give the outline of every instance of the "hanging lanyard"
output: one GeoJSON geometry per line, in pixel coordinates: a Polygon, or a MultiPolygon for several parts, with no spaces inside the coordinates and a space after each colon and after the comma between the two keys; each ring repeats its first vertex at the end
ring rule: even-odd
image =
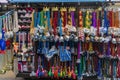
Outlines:
{"type": "Polygon", "coordinates": [[[109,11],[109,17],[110,27],[113,27],[113,22],[112,24],[113,20],[113,14],[115,14],[111,11],[109,11]]]}
{"type": "Polygon", "coordinates": [[[48,27],[47,22],[47,11],[44,11],[44,27],[48,27]]]}
{"type": "Polygon", "coordinates": [[[71,19],[72,23],[72,27],[73,25],[75,27],[76,23],[75,25],[75,12],[73,11],[71,11],[71,17],[72,21],[71,19]]]}
{"type": "Polygon", "coordinates": [[[39,55],[38,60],[38,68],[36,74],[37,78],[39,76],[41,76],[40,72],[41,60],[39,55]]]}
{"type": "Polygon", "coordinates": [[[42,22],[40,20],[41,16],[39,11],[38,13],[37,20],[37,26],[40,25],[41,26],[40,22],[42,22]]]}
{"type": "Polygon", "coordinates": [[[111,44],[111,56],[115,57],[115,44],[111,44]]]}
{"type": "Polygon", "coordinates": [[[81,42],[78,42],[78,47],[77,51],[78,49],[77,53],[78,51],[77,58],[80,59],[80,54],[81,48],[80,50],[81,46],[81,42]]]}
{"type": "Polygon", "coordinates": [[[47,16],[47,21],[48,29],[51,29],[50,20],[50,11],[48,11],[46,12],[47,16]]]}
{"type": "Polygon", "coordinates": [[[21,49],[21,32],[18,33],[19,39],[18,37],[19,41],[19,52],[21,49]]]}
{"type": "Polygon", "coordinates": [[[118,44],[117,47],[117,53],[119,59],[120,57],[120,44],[118,44]]]}
{"type": "Polygon", "coordinates": [[[92,13],[93,19],[92,23],[93,21],[93,24],[92,24],[95,29],[97,25],[96,24],[96,20],[97,22],[96,17],[96,12],[95,11],[92,13]]]}
{"type": "MultiPolygon", "coordinates": [[[[44,32],[44,34],[45,36],[47,32],[48,34],[48,29],[49,29],[48,25],[47,12],[49,11],[44,11],[44,28],[45,26],[44,32]]],[[[43,37],[46,38],[46,36],[43,37]]]]}
{"type": "Polygon", "coordinates": [[[85,29],[86,25],[86,21],[85,16],[86,18],[86,12],[84,10],[82,14],[83,14],[83,26],[85,29]]]}
{"type": "Polygon", "coordinates": [[[26,38],[26,33],[24,31],[22,34],[22,49],[24,53],[24,49],[26,52],[26,48],[25,50],[26,46],[25,44],[26,38]]]}
{"type": "Polygon", "coordinates": [[[107,23],[107,11],[104,11],[104,28],[108,27],[107,26],[106,21],[107,23]]]}
{"type": "Polygon", "coordinates": [[[107,55],[108,58],[110,55],[110,42],[108,42],[108,46],[106,55],[107,55]]]}
{"type": "Polygon", "coordinates": [[[30,33],[27,33],[27,44],[28,42],[27,47],[30,48],[32,47],[32,43],[30,35],[30,33]]]}
{"type": "Polygon", "coordinates": [[[43,42],[41,41],[39,41],[39,44],[37,52],[39,54],[43,53],[42,52],[43,42]]]}
{"type": "Polygon", "coordinates": [[[99,38],[98,37],[100,36],[100,32],[101,22],[102,18],[101,20],[101,12],[103,11],[97,11],[97,28],[96,32],[97,30],[97,35],[95,39],[97,42],[99,38]]]}
{"type": "Polygon", "coordinates": [[[101,76],[101,69],[100,71],[101,67],[101,63],[99,58],[98,63],[98,75],[99,79],[101,76]]]}
{"type": "Polygon", "coordinates": [[[64,42],[64,54],[63,52],[64,56],[64,61],[71,61],[71,54],[69,50],[67,49],[68,45],[68,41],[64,42]]]}
{"type": "Polygon", "coordinates": [[[93,33],[94,35],[98,35],[96,34],[97,26],[97,12],[95,10],[93,13],[93,28],[94,26],[93,33]]]}
{"type": "Polygon", "coordinates": [[[57,33],[56,29],[58,25],[58,11],[53,11],[53,23],[54,35],[58,34],[57,33]]]}
{"type": "Polygon", "coordinates": [[[25,32],[21,32],[21,42],[22,52],[25,47],[25,32]]]}
{"type": "Polygon", "coordinates": [[[13,25],[12,22],[13,24],[12,19],[12,15],[8,15],[10,16],[10,30],[11,32],[13,30],[12,25],[13,25]]]}
{"type": "Polygon", "coordinates": [[[118,61],[117,66],[117,77],[120,78],[120,61],[118,61]]]}
{"type": "Polygon", "coordinates": [[[45,58],[46,57],[42,56],[42,76],[44,76],[45,72],[44,73],[45,62],[45,58]]]}
{"type": "Polygon", "coordinates": [[[64,11],[64,20],[63,27],[65,27],[67,23],[67,11],[64,11]]]}
{"type": "MultiPolygon", "coordinates": [[[[61,43],[59,47],[60,53],[60,61],[63,61],[62,57],[63,57],[62,53],[63,51],[63,47],[61,43]]],[[[59,34],[60,32],[60,38],[62,35],[62,20],[60,18],[60,29],[59,34]]]]}
{"type": "Polygon", "coordinates": [[[68,20],[68,25],[72,25],[71,14],[70,15],[71,9],[70,7],[69,9],[68,20]]]}
{"type": "Polygon", "coordinates": [[[89,52],[92,52],[93,50],[93,46],[91,41],[89,44],[89,52]]]}
{"type": "Polygon", "coordinates": [[[79,11],[79,27],[82,28],[83,26],[83,19],[82,14],[83,16],[82,11],[79,11]]]}
{"type": "MultiPolygon", "coordinates": [[[[118,21],[118,26],[117,27],[119,31],[120,23],[120,13],[118,9],[117,13],[118,21]]],[[[119,33],[118,30],[117,33],[119,33]]]]}
{"type": "Polygon", "coordinates": [[[89,30],[90,26],[90,12],[88,11],[86,11],[86,16],[85,20],[86,24],[86,28],[88,28],[89,30]]]}
{"type": "Polygon", "coordinates": [[[12,23],[13,18],[12,20],[12,15],[9,15],[10,17],[9,16],[10,20],[10,29],[11,33],[10,31],[11,37],[13,37],[13,31],[12,33],[13,27],[13,23],[12,25],[13,21],[12,23]]]}
{"type": "Polygon", "coordinates": [[[10,22],[9,18],[10,20],[10,15],[7,16],[8,22],[8,30],[10,33],[10,22]]]}
{"type": "Polygon", "coordinates": [[[78,35],[80,39],[80,40],[84,41],[84,37],[83,24],[83,12],[81,11],[79,11],[79,25],[80,29],[79,30],[78,35]]]}
{"type": "Polygon", "coordinates": [[[115,12],[113,10],[112,15],[112,27],[115,27],[115,21],[114,23],[115,19],[115,12]]]}
{"type": "Polygon", "coordinates": [[[32,19],[30,27],[30,34],[34,34],[34,10],[32,13],[32,19]]]}
{"type": "Polygon", "coordinates": [[[61,16],[61,12],[59,10],[58,12],[58,26],[60,26],[60,18],[62,20],[61,16]]]}
{"type": "Polygon", "coordinates": [[[60,50],[59,48],[60,52],[60,61],[64,62],[67,61],[71,61],[71,54],[69,50],[67,49],[68,43],[69,42],[65,42],[63,43],[64,45],[63,47],[62,44],[59,46],[60,50]]]}
{"type": "MultiPolygon", "coordinates": [[[[114,57],[115,57],[115,44],[113,43],[116,43],[116,39],[114,38],[114,34],[115,32],[112,33],[112,37],[111,50],[111,56],[114,57]]],[[[118,16],[117,12],[113,12],[112,20],[113,18],[112,22],[112,26],[115,28],[116,27],[117,29],[118,23],[117,21],[119,20],[116,21],[116,17],[118,20],[117,16],[118,18],[117,14],[118,16]]]]}
{"type": "Polygon", "coordinates": [[[118,61],[117,66],[117,75],[119,79],[120,77],[120,61],[118,61]]]}
{"type": "Polygon", "coordinates": [[[9,27],[8,20],[8,16],[6,16],[6,39],[10,38],[9,37],[9,35],[8,30],[9,32],[8,25],[9,27]]]}
{"type": "Polygon", "coordinates": [[[104,43],[98,43],[100,44],[99,47],[99,52],[102,57],[104,53],[104,43]]]}
{"type": "MultiPolygon", "coordinates": [[[[80,54],[81,50],[81,42],[82,41],[78,42],[78,47],[77,51],[78,49],[77,53],[78,52],[77,57],[78,61],[79,59],[78,64],[81,64],[81,62],[79,62],[81,57],[80,55],[82,54],[80,54]]],[[[81,74],[82,66],[78,65],[78,76],[81,77],[81,74]]]]}
{"type": "Polygon", "coordinates": [[[103,65],[103,59],[99,58],[98,59],[98,75],[100,78],[101,79],[103,75],[102,76],[103,73],[103,69],[102,71],[103,67],[104,63],[103,65]]]}
{"type": "Polygon", "coordinates": [[[43,41],[43,46],[42,53],[46,55],[47,53],[48,55],[48,53],[49,47],[48,49],[49,45],[49,42],[47,41],[43,41]]]}
{"type": "MultiPolygon", "coordinates": [[[[3,26],[3,27],[5,30],[6,33],[6,24],[3,24],[3,23],[7,23],[5,22],[6,20],[7,19],[3,18],[3,22],[2,22],[3,26]]],[[[2,31],[2,30],[1,29],[1,31],[2,31]]]]}
{"type": "Polygon", "coordinates": [[[59,48],[60,52],[60,61],[62,61],[62,46],[60,44],[59,48]]]}
{"type": "Polygon", "coordinates": [[[106,35],[108,34],[108,25],[109,27],[107,17],[107,11],[104,11],[104,27],[103,32],[107,34],[106,35]]]}
{"type": "Polygon", "coordinates": [[[40,25],[44,27],[45,27],[44,24],[44,11],[41,11],[40,14],[40,25]]]}
{"type": "Polygon", "coordinates": [[[97,11],[97,36],[99,36],[99,32],[100,24],[100,17],[99,19],[100,15],[100,11],[97,11]]]}
{"type": "Polygon", "coordinates": [[[57,78],[58,78],[58,71],[56,66],[57,62],[56,56],[54,59],[54,66],[55,64],[54,73],[54,77],[57,78]]]}
{"type": "Polygon", "coordinates": [[[67,13],[66,8],[61,8],[61,15],[62,23],[62,27],[65,27],[67,23],[67,13]]]}
{"type": "Polygon", "coordinates": [[[113,20],[113,11],[111,10],[112,11],[108,11],[108,15],[109,27],[109,31],[108,31],[110,35],[112,31],[113,23],[112,24],[113,20]]]}
{"type": "Polygon", "coordinates": [[[44,15],[44,26],[47,27],[47,11],[44,11],[43,17],[44,15]]]}
{"type": "Polygon", "coordinates": [[[0,35],[2,31],[2,24],[3,22],[1,17],[0,20],[0,35]]]}
{"type": "Polygon", "coordinates": [[[115,13],[115,27],[118,28],[119,26],[119,12],[117,10],[115,13]]]}
{"type": "Polygon", "coordinates": [[[60,18],[60,31],[59,29],[60,37],[61,37],[63,33],[62,32],[62,20],[60,18]]]}
{"type": "Polygon", "coordinates": [[[34,12],[34,27],[37,27],[37,12],[34,12]]]}
{"type": "MultiPolygon", "coordinates": [[[[88,11],[86,11],[85,21],[85,25],[86,31],[84,32],[89,33],[91,31],[89,30],[91,25],[90,18],[90,12],[88,11]]],[[[90,40],[89,35],[88,33],[86,36],[86,41],[89,41],[90,40]]]]}
{"type": "MultiPolygon", "coordinates": [[[[72,54],[75,54],[75,45],[74,47],[75,42],[71,39],[69,40],[70,46],[70,50],[72,54]]],[[[71,34],[70,38],[74,37],[72,36],[71,34]]],[[[76,47],[77,47],[77,46],[76,45],[76,47]]]]}
{"type": "Polygon", "coordinates": [[[113,77],[115,77],[116,79],[117,75],[117,61],[115,61],[117,60],[113,61],[113,77]]]}
{"type": "MultiPolygon", "coordinates": [[[[111,67],[110,62],[107,58],[106,63],[106,71],[107,73],[106,74],[107,76],[110,75],[110,71],[111,73],[110,68],[111,68],[110,65],[111,67]]],[[[106,57],[110,57],[110,42],[108,42],[107,51],[106,55],[108,56],[106,57]]]]}
{"type": "Polygon", "coordinates": [[[89,72],[92,71],[93,68],[91,67],[93,67],[91,63],[92,62],[91,58],[92,60],[92,56],[89,55],[93,53],[90,52],[93,52],[93,46],[91,41],[89,44],[89,50],[87,50],[91,53],[89,53],[88,66],[89,69],[88,70],[89,72]]]}

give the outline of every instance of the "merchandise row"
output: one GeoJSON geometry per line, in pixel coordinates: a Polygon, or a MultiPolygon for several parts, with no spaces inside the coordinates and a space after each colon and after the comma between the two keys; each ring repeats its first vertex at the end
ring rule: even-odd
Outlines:
{"type": "MultiPolygon", "coordinates": [[[[120,27],[120,18],[119,13],[120,15],[119,7],[107,7],[104,9],[101,8],[97,9],[79,9],[79,11],[77,11],[77,9],[73,7],[67,8],[63,7],[61,8],[55,7],[49,8],[44,6],[43,10],[38,8],[33,9],[31,15],[30,36],[31,34],[30,39],[31,39],[30,43],[31,48],[27,49],[27,46],[25,47],[23,43],[26,42],[27,45],[27,43],[28,38],[21,38],[20,36],[16,42],[19,42],[18,46],[19,44],[18,50],[16,50],[18,61],[18,69],[19,73],[29,73],[30,76],[41,77],[53,77],[58,79],[61,78],[66,78],[66,77],[74,79],[85,77],[96,76],[101,80],[105,77],[107,77],[115,79],[120,77],[119,73],[119,61],[120,57],[119,52],[120,45],[119,44],[120,40],[119,36],[120,32],[119,33],[120,27]],[[31,50],[30,52],[28,51],[31,50]]],[[[24,33],[26,34],[27,32],[18,32],[18,36],[24,33]]],[[[22,19],[20,20],[28,21],[27,17],[26,20],[22,19]]],[[[22,26],[26,25],[26,21],[24,25],[22,26]]]]}
{"type": "MultiPolygon", "coordinates": [[[[6,50],[13,49],[14,51],[14,58],[17,58],[17,68],[19,73],[27,73],[32,77],[43,77],[66,78],[66,77],[75,79],[85,77],[96,76],[100,79],[103,80],[101,79],[105,77],[116,78],[120,78],[120,35],[120,11],[119,7],[110,7],[94,9],[82,9],[82,8],[78,10],[74,7],[68,7],[70,8],[62,7],[60,8],[56,7],[52,7],[50,8],[46,7],[42,8],[44,9],[34,8],[18,8],[18,9],[11,12],[11,14],[8,14],[3,17],[0,17],[0,45],[1,53],[3,53],[1,57],[5,55],[6,55],[6,50]]],[[[3,64],[0,71],[4,73],[3,64]]]]}

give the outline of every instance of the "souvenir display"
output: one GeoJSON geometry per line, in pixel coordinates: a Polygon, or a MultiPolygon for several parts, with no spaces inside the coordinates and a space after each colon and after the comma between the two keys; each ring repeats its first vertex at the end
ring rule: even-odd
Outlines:
{"type": "MultiPolygon", "coordinates": [[[[66,78],[66,77],[75,79],[79,78],[80,79],[84,78],[86,76],[98,76],[98,79],[109,78],[117,78],[119,75],[119,65],[119,35],[118,37],[119,31],[119,19],[119,8],[114,7],[111,9],[108,7],[102,10],[100,9],[80,9],[76,14],[76,8],[74,7],[67,8],[65,7],[57,8],[59,7],[54,7],[50,9],[50,7],[43,7],[43,10],[39,10],[30,8],[26,8],[26,10],[20,8],[18,11],[18,22],[19,26],[21,22],[24,21],[23,24],[24,25],[28,26],[24,20],[19,21],[21,17],[27,20],[30,18],[31,22],[30,28],[30,32],[29,31],[22,31],[26,28],[20,27],[21,32],[19,30],[18,37],[19,49],[15,51],[19,54],[18,58],[19,60],[18,64],[18,68],[20,72],[30,72],[30,76],[45,77],[50,76],[48,77],[61,78],[66,78]],[[38,58],[37,64],[38,66],[36,70],[35,67],[29,67],[29,63],[30,64],[35,66],[35,55],[38,55],[37,60],[38,58]],[[25,13],[30,16],[27,17],[23,17],[23,15],[19,15],[19,13],[25,15],[25,13]],[[76,20],[77,19],[76,15],[77,13],[79,17],[78,18],[78,24],[79,22],[78,26],[76,20]],[[34,50],[34,55],[33,55],[29,52],[30,50],[34,50]],[[29,60],[30,54],[32,57],[30,60],[33,62],[29,62],[29,60]],[[36,44],[38,45],[32,45],[32,42],[36,44]],[[48,65],[47,63],[49,63],[50,67],[47,67],[48,65]],[[25,12],[20,12],[20,10],[24,11],[25,12]],[[32,46],[29,49],[28,46],[32,46]],[[35,73],[35,69],[36,71],[36,76],[35,73]],[[46,62],[45,64],[44,62],[45,60],[46,62]]],[[[16,15],[17,12],[13,13],[16,15]]]]}
{"type": "Polygon", "coordinates": [[[18,61],[18,65],[16,65],[18,69],[18,74],[24,74],[24,73],[29,75],[29,77],[42,78],[58,79],[62,80],[66,78],[76,80],[89,80],[85,78],[96,77],[93,79],[106,80],[110,78],[114,80],[120,79],[120,35],[119,37],[120,31],[120,10],[119,6],[112,5],[108,5],[104,7],[97,7],[93,8],[85,7],[84,6],[79,8],[75,7],[57,6],[45,6],[41,7],[25,6],[17,6],[17,9],[10,12],[6,14],[2,17],[0,17],[0,61],[1,59],[0,66],[0,74],[4,73],[8,70],[12,70],[12,64],[13,55],[18,61]]]}
{"type": "Polygon", "coordinates": [[[13,14],[11,14],[15,11],[14,10],[10,10],[12,11],[9,11],[5,14],[0,17],[0,30],[1,34],[0,43],[0,53],[1,57],[0,58],[1,60],[0,65],[1,63],[0,70],[0,74],[4,74],[7,70],[12,70],[12,60],[13,56],[12,49],[12,45],[11,38],[13,38],[13,30],[12,32],[13,26],[12,28],[13,22],[12,23],[13,18],[13,14]]]}

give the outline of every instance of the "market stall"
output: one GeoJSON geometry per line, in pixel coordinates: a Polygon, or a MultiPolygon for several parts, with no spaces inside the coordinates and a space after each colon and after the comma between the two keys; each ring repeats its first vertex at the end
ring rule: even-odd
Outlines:
{"type": "MultiPolygon", "coordinates": [[[[57,0],[56,1],[48,0],[47,1],[41,0],[10,0],[9,2],[12,4],[16,4],[16,9],[12,12],[12,16],[10,15],[4,18],[0,22],[4,23],[5,31],[5,37],[2,37],[2,39],[7,41],[6,44],[13,43],[12,49],[14,56],[14,71],[17,77],[22,77],[28,79],[28,80],[33,79],[71,79],[80,80],[78,79],[89,80],[105,80],[110,78],[115,80],[120,78],[120,60],[119,62],[120,53],[119,49],[120,47],[119,42],[120,44],[120,38],[119,34],[120,26],[120,6],[114,4],[120,1],[98,0],[72,0],[74,1],[68,0],[61,1],[57,0]],[[7,40],[13,40],[10,42],[7,40]]],[[[9,62],[11,59],[5,62],[9,62]]],[[[0,31],[3,32],[2,28],[0,31]]]]}

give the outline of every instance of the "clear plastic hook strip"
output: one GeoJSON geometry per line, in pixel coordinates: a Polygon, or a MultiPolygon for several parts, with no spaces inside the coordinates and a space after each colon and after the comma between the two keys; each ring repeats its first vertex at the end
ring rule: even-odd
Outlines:
{"type": "Polygon", "coordinates": [[[4,18],[8,15],[12,14],[15,10],[10,10],[12,11],[9,11],[3,15],[1,16],[0,17],[0,18],[4,18]]]}

